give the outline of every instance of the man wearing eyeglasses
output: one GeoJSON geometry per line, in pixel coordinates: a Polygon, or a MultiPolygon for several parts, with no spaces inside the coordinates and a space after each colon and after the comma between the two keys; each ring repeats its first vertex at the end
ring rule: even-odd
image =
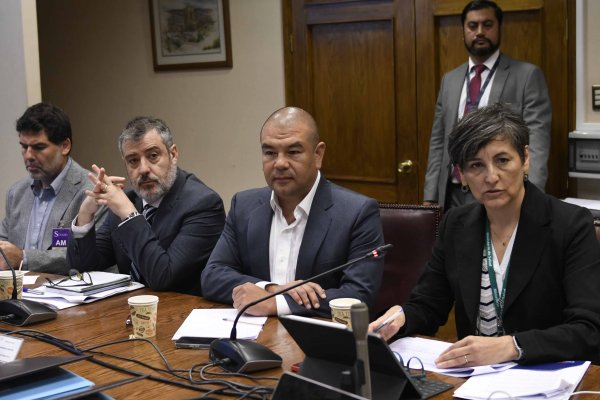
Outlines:
{"type": "MultiPolygon", "coordinates": [[[[76,214],[85,196],[83,190],[93,187],[87,178],[88,171],[84,169],[70,157],[72,146],[72,132],[69,118],[64,111],[53,105],[45,103],[38,103],[28,108],[16,123],[22,155],[29,177],[21,180],[11,186],[7,193],[5,217],[0,225],[0,247],[14,268],[48,273],[67,274],[66,247],[70,238],[69,224],[76,214]]],[[[104,207],[102,212],[97,212],[94,217],[98,221],[106,215],[104,207]]],[[[4,259],[0,257],[0,269],[9,269],[4,259]]]]}
{"type": "Polygon", "coordinates": [[[81,271],[103,270],[117,263],[120,273],[131,274],[133,280],[142,282],[154,290],[168,290],[201,295],[200,275],[223,229],[225,216],[222,200],[219,195],[191,174],[176,167],[179,153],[170,130],[162,120],[150,117],[136,117],[128,123],[119,138],[119,146],[133,190],[123,191],[124,178],[107,176],[105,169],[94,165],[90,179],[94,185],[93,189],[85,192],[87,196],[81,205],[78,215],[71,227],[75,239],[69,244],[68,259],[70,266],[81,271]],[[111,210],[105,223],[94,233],[93,218],[99,207],[105,205],[111,210]]]}

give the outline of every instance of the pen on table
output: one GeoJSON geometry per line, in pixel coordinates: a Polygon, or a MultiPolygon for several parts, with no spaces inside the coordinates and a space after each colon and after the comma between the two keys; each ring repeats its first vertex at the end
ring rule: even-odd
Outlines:
{"type": "Polygon", "coordinates": [[[377,327],[374,331],[374,333],[377,333],[381,331],[384,327],[388,325],[403,313],[403,309],[401,306],[397,311],[386,319],[385,319],[383,323],[377,327]]]}
{"type": "Polygon", "coordinates": [[[44,291],[42,290],[31,288],[22,288],[23,292],[42,295],[44,294],[44,291]]]}
{"type": "MultiPolygon", "coordinates": [[[[238,323],[254,325],[259,326],[263,326],[263,324],[262,323],[247,321],[238,320],[238,323]]],[[[236,320],[229,318],[222,318],[223,321],[233,322],[236,320]]]]}

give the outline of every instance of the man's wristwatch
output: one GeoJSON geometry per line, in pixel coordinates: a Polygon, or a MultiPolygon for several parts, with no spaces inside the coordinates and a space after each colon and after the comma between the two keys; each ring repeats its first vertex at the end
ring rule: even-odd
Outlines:
{"type": "Polygon", "coordinates": [[[513,342],[514,345],[518,353],[518,355],[516,359],[512,361],[521,361],[524,359],[525,355],[524,351],[523,350],[519,344],[518,341],[515,336],[512,336],[513,342]]]}
{"type": "Polygon", "coordinates": [[[140,213],[136,211],[132,212],[127,216],[127,217],[122,220],[122,223],[127,221],[135,217],[140,215],[140,213]]]}

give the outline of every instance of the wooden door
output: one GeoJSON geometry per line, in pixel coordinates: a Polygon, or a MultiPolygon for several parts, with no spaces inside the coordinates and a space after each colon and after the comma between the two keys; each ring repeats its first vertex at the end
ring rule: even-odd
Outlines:
{"type": "MultiPolygon", "coordinates": [[[[416,203],[422,201],[424,176],[427,164],[429,140],[438,90],[443,74],[466,61],[468,56],[463,44],[460,14],[467,0],[283,0],[287,104],[304,108],[315,116],[327,148],[323,170],[329,179],[384,202],[416,203]],[[413,167],[406,167],[409,160],[413,167]]],[[[547,192],[560,197],[566,196],[568,157],[567,136],[572,118],[572,93],[568,84],[569,70],[567,44],[567,0],[497,0],[505,14],[502,32],[501,50],[513,58],[530,62],[540,66],[545,73],[553,108],[552,139],[547,192]]]]}
{"type": "MultiPolygon", "coordinates": [[[[501,50],[512,58],[529,62],[539,66],[544,72],[547,82],[553,110],[551,149],[548,164],[549,176],[545,191],[558,197],[566,197],[568,172],[568,134],[571,109],[569,100],[572,95],[568,89],[567,14],[567,0],[496,0],[505,14],[502,29],[501,50]]],[[[464,46],[460,16],[466,0],[415,0],[416,8],[416,35],[417,87],[418,91],[417,102],[419,149],[419,160],[426,160],[437,95],[443,74],[467,61],[467,53],[464,46]]],[[[423,182],[425,172],[422,168],[419,172],[419,182],[423,182]]]]}
{"type": "Polygon", "coordinates": [[[417,136],[415,106],[415,71],[414,0],[375,1],[293,0],[283,2],[284,7],[286,47],[287,104],[304,108],[314,116],[320,128],[321,137],[327,143],[323,171],[330,180],[383,201],[413,203],[418,201],[418,189],[417,136]],[[411,169],[406,161],[399,174],[399,166],[404,160],[415,163],[411,169]]]}

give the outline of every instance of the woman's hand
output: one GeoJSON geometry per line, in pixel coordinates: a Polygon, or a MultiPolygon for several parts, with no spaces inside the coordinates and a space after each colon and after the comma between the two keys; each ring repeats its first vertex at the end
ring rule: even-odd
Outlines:
{"type": "Polygon", "coordinates": [[[518,357],[518,352],[514,345],[512,336],[493,337],[468,336],[461,340],[454,343],[438,356],[435,361],[437,368],[452,368],[469,366],[471,367],[476,366],[496,364],[514,360],[518,357]]]}
{"type": "MultiPolygon", "coordinates": [[[[393,336],[394,336],[405,323],[405,316],[404,312],[400,312],[399,316],[394,319],[378,331],[375,333],[379,333],[386,341],[393,336]]],[[[368,330],[370,332],[375,332],[387,319],[391,317],[396,313],[403,309],[397,305],[392,307],[382,316],[378,319],[371,323],[368,330]]]]}

